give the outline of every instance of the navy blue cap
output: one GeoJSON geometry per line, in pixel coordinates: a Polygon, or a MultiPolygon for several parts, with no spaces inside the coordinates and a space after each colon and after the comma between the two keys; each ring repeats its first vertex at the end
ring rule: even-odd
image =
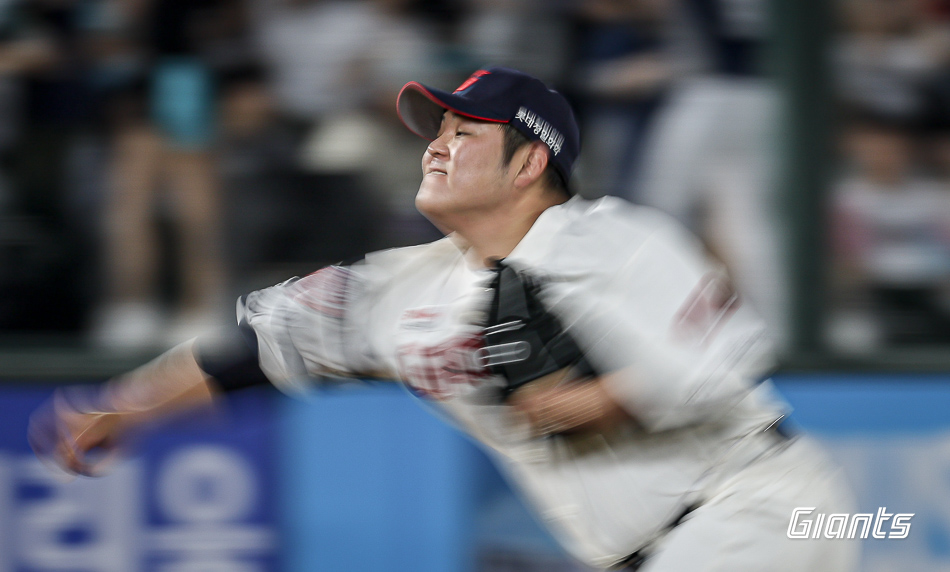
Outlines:
{"type": "Polygon", "coordinates": [[[438,90],[416,82],[408,82],[397,96],[397,110],[402,121],[413,132],[429,140],[437,138],[443,113],[447,110],[466,117],[489,122],[508,123],[532,141],[542,141],[548,146],[552,163],[567,183],[580,150],[579,129],[572,110],[564,96],[548,87],[538,79],[516,70],[500,67],[491,67],[475,72],[453,92],[438,90]]]}

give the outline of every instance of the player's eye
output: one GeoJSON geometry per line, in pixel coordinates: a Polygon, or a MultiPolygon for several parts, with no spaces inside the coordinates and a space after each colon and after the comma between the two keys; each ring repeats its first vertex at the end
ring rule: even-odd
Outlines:
{"type": "Polygon", "coordinates": [[[457,137],[462,136],[469,135],[469,133],[461,130],[456,130],[455,134],[456,136],[457,137]]]}

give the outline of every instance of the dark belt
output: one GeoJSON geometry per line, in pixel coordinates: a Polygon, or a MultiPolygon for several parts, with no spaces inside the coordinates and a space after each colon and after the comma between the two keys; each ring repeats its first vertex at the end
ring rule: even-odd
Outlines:
{"type": "MultiPolygon", "coordinates": [[[[646,561],[650,555],[650,551],[646,549],[640,549],[609,569],[624,572],[633,572],[639,569],[646,561]]],[[[698,508],[699,505],[689,505],[680,512],[677,517],[672,520],[663,528],[662,535],[664,535],[677,526],[682,523],[686,516],[698,508]]]]}

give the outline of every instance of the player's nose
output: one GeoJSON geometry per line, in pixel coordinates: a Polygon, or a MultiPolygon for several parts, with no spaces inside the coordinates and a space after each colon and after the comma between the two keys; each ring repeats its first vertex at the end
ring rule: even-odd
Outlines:
{"type": "Polygon", "coordinates": [[[448,150],[444,136],[442,134],[428,144],[427,153],[434,157],[442,157],[448,154],[448,150]]]}

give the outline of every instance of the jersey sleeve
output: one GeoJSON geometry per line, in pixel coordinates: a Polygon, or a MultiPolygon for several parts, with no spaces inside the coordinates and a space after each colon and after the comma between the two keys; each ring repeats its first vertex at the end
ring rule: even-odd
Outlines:
{"type": "Polygon", "coordinates": [[[648,430],[659,431],[702,422],[730,412],[773,368],[772,347],[762,322],[734,291],[723,271],[705,258],[701,244],[680,227],[668,222],[650,234],[613,275],[602,279],[588,291],[565,297],[559,304],[572,315],[572,329],[599,372],[609,372],[604,378],[608,391],[648,430]]]}
{"type": "Polygon", "coordinates": [[[351,378],[370,374],[374,368],[374,359],[363,335],[368,317],[365,305],[366,279],[358,266],[330,266],[302,278],[295,278],[275,286],[254,292],[243,298],[238,308],[238,319],[252,328],[257,338],[259,363],[264,374],[280,389],[295,393],[305,389],[317,379],[351,378]]]}

